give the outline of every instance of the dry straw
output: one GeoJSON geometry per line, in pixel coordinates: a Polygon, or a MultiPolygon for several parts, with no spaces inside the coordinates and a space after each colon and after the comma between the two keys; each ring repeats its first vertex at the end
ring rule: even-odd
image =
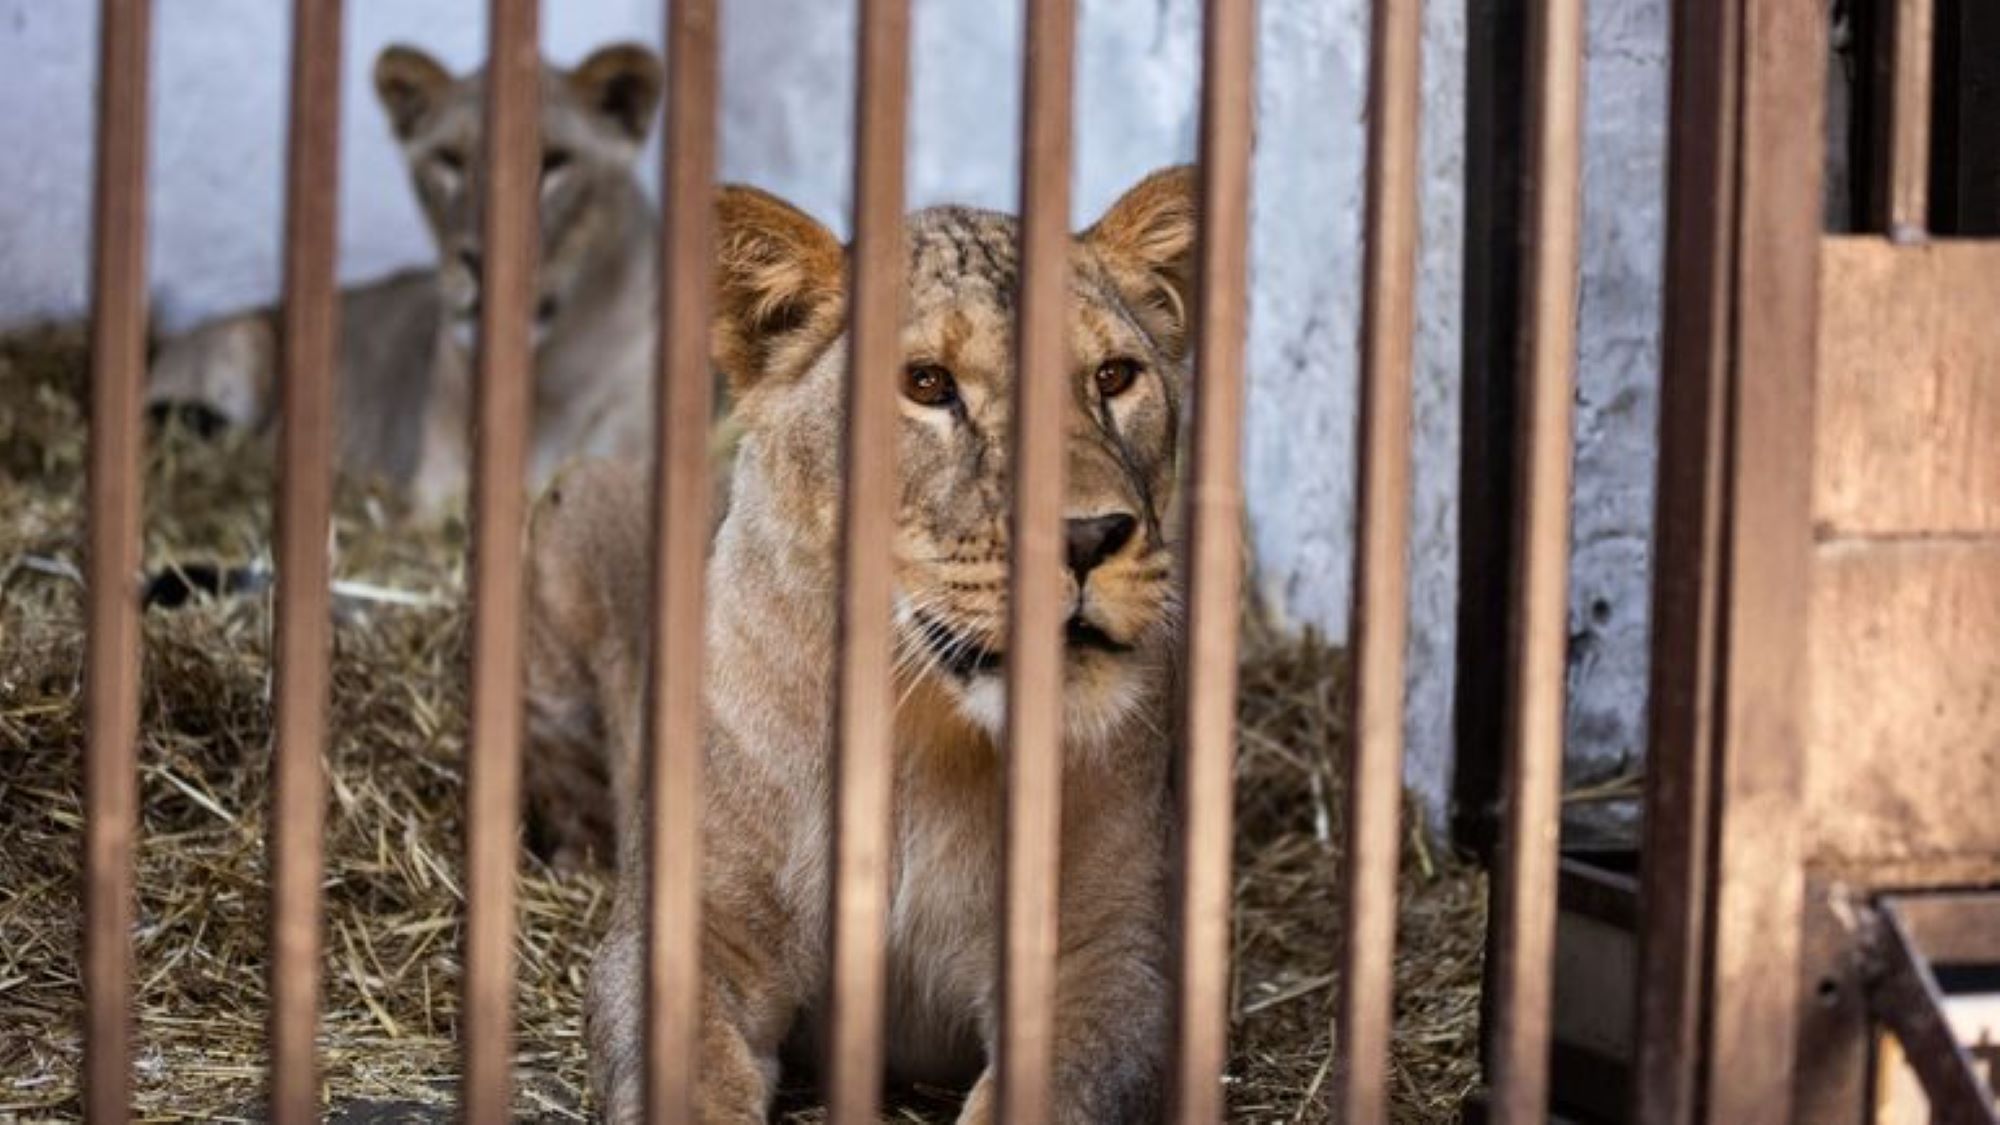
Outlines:
{"type": "MultiPolygon", "coordinates": [[[[454,528],[422,536],[395,529],[383,499],[349,489],[340,498],[335,540],[337,596],[327,835],[324,1084],[331,1108],[400,1102],[391,1119],[438,1119],[453,1090],[462,895],[459,874],[465,649],[463,535],[454,528]]],[[[270,606],[267,595],[198,602],[146,615],[136,951],[137,1109],[142,1120],[224,1120],[258,1115],[263,1074],[270,606]]],[[[76,398],[86,359],[78,331],[48,328],[0,339],[0,1120],[74,1119],[79,1059],[78,906],[83,428],[76,398]]],[[[1241,710],[1235,1055],[1229,1077],[1233,1120],[1319,1123],[1330,1119],[1346,666],[1339,651],[1278,635],[1248,624],[1241,710]]],[[[1398,1121],[1448,1122],[1476,1078],[1476,1008],[1485,894],[1481,878],[1412,834],[1406,849],[1394,1086],[1398,1121]]],[[[585,1111],[580,996],[590,954],[607,914],[603,873],[554,871],[527,855],[521,880],[519,1115],[532,1119],[580,1119],[585,1111]]],[[[268,562],[269,457],[241,442],[204,443],[169,429],[148,457],[147,564],[268,562]]],[[[950,1120],[949,1094],[903,1091],[897,1120],[950,1120]]]]}

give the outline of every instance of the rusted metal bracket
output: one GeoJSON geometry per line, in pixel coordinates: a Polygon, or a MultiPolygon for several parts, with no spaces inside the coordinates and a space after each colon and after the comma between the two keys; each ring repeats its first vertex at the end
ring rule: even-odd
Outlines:
{"type": "Polygon", "coordinates": [[[2000,955],[2000,894],[1884,898],[1871,907],[1857,908],[1852,923],[1870,1015],[1897,1038],[1929,1101],[1935,1125],[2000,1125],[1993,1093],[1975,1069],[1971,1055],[1953,1032],[1944,1009],[1944,995],[1932,967],[1934,959],[1948,964],[2000,955]]]}

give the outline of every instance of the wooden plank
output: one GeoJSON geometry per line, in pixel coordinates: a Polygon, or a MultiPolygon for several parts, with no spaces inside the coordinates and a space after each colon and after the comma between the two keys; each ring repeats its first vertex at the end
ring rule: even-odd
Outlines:
{"type": "Polygon", "coordinates": [[[1798,437],[1801,419],[1810,417],[1816,340],[1827,25],[1822,0],[1758,0],[1743,7],[1738,231],[1724,532],[1715,784],[1715,844],[1704,1112],[1711,1121],[1782,1121],[1791,1118],[1802,900],[1803,649],[1807,595],[1800,580],[1809,560],[1812,452],[1798,437]]]}
{"type": "Polygon", "coordinates": [[[473,600],[471,680],[468,699],[465,977],[463,983],[462,1116],[473,1123],[505,1120],[510,1113],[513,1030],[513,939],[522,735],[521,539],[526,503],[523,471],[532,396],[532,356],[529,335],[535,291],[539,132],[537,0],[491,0],[486,88],[486,178],[474,445],[471,581],[473,600]]]}
{"type": "Polygon", "coordinates": [[[278,558],[278,612],[274,638],[275,676],[273,791],[270,823],[271,879],[270,1025],[272,1065],[270,1108],[273,1121],[303,1123],[320,1118],[315,1042],[320,991],[322,843],[326,793],[320,760],[325,747],[330,655],[329,529],[333,489],[334,387],[339,330],[335,282],[342,0],[299,0],[294,4],[283,310],[279,501],[275,517],[278,558]]]}
{"type": "Polygon", "coordinates": [[[716,0],[677,0],[669,5],[665,33],[669,82],[662,159],[663,210],[656,399],[652,610],[645,766],[648,847],[646,1093],[649,1120],[664,1125],[693,1125],[696,1118],[701,1004],[705,621],[705,575],[712,505],[710,438],[714,384],[709,351],[713,279],[718,29],[716,0]]]}
{"type": "Polygon", "coordinates": [[[1581,199],[1583,8],[1581,0],[1548,0],[1530,9],[1529,38],[1531,95],[1524,298],[1516,496],[1519,500],[1513,603],[1503,836],[1496,910],[1495,1032],[1490,1070],[1496,1122],[1524,1125],[1546,1121],[1567,663],[1571,467],[1581,199]]]}
{"type": "Polygon", "coordinates": [[[1808,738],[1813,754],[1807,776],[1810,851],[1815,862],[1846,866],[1923,858],[1974,857],[2000,854],[2000,770],[1994,767],[2000,756],[2000,537],[1986,540],[1831,544],[1818,548],[1812,567],[1811,643],[1807,652],[1808,738]]]}
{"type": "Polygon", "coordinates": [[[1013,496],[1007,653],[1005,834],[996,1119],[1028,1125],[1049,1120],[1057,985],[1058,900],[1063,748],[1063,623],[1068,610],[1064,563],[1064,475],[1070,379],[1047,376],[1073,371],[1068,334],[1073,63],[1076,21],[1073,0],[1033,0],[1027,12],[1022,177],[1021,273],[1012,434],[1013,496]]]}
{"type": "Polygon", "coordinates": [[[1402,789],[1412,382],[1416,250],[1419,209],[1417,177],[1421,83],[1422,0],[1380,0],[1372,7],[1361,359],[1354,609],[1355,689],[1342,886],[1345,924],[1337,1019],[1342,1065],[1335,1074],[1340,1119],[1369,1123],[1387,1120],[1402,789]]]}
{"type": "Polygon", "coordinates": [[[88,521],[83,880],[84,1114],[91,1123],[126,1121],[130,1112],[132,988],[133,852],[138,827],[136,759],[139,722],[140,617],[138,575],[141,547],[142,459],[141,396],[145,369],[148,113],[151,6],[148,0],[104,0],[101,7],[95,179],[93,201],[91,365],[87,498],[88,521]]]}
{"type": "Polygon", "coordinates": [[[1183,1125],[1213,1125],[1222,1118],[1231,978],[1232,829],[1242,520],[1241,433],[1254,94],[1253,71],[1257,25],[1255,0],[1209,0],[1205,3],[1193,379],[1192,458],[1186,507],[1189,524],[1186,599],[1189,617],[1180,729],[1184,740],[1180,793],[1180,891],[1173,1050],[1168,1119],[1183,1125]]]}
{"type": "Polygon", "coordinates": [[[898,380],[879,376],[900,368],[905,272],[903,199],[908,70],[909,0],[863,0],[860,23],[848,385],[846,390],[836,722],[829,1076],[829,1115],[833,1125],[875,1125],[884,1059],[885,947],[891,819],[893,698],[890,683],[893,513],[898,380]]]}
{"type": "Polygon", "coordinates": [[[1813,515],[1820,537],[2000,534],[2000,331],[2000,243],[1944,242],[1899,246],[1877,237],[1828,238],[1822,253],[1820,364],[1814,407],[1816,466],[1813,515]]]}

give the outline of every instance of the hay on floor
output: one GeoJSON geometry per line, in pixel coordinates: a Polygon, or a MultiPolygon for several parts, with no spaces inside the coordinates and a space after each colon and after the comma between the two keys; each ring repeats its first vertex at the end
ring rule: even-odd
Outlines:
{"type": "MultiPolygon", "coordinates": [[[[465,640],[462,530],[417,535],[393,526],[385,499],[344,487],[338,504],[335,574],[346,594],[337,599],[326,844],[323,1069],[328,1100],[449,1103],[456,1073],[465,640]]],[[[261,1114],[264,1027],[270,605],[267,593],[146,615],[136,949],[136,1111],[145,1120],[243,1119],[261,1114]]],[[[77,400],[86,354],[75,329],[44,329],[0,339],[0,1119],[62,1120],[78,1115],[80,987],[78,982],[84,433],[77,400]]],[[[1339,891],[1346,663],[1339,651],[1249,626],[1243,671],[1231,1119],[1249,1122],[1329,1122],[1339,891]]],[[[1397,1121],[1450,1122],[1477,1076],[1474,1045],[1485,893],[1480,875],[1429,847],[1413,828],[1405,850],[1393,1088],[1397,1121]]],[[[604,875],[556,872],[523,855],[519,939],[519,1115],[536,1119],[581,1119],[585,1068],[579,1013],[587,962],[608,910],[604,875]]],[[[169,429],[148,455],[147,565],[193,562],[269,563],[269,458],[239,442],[204,443],[169,429]]],[[[898,1120],[951,1120],[950,1097],[916,1094],[897,1113],[898,1120]]]]}

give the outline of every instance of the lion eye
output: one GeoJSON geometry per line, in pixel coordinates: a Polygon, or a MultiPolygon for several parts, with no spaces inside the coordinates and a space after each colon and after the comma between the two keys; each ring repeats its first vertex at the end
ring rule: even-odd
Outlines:
{"type": "Polygon", "coordinates": [[[571,154],[565,150],[557,149],[552,149],[544,152],[541,159],[541,176],[547,177],[568,167],[572,159],[571,154]]]}
{"type": "Polygon", "coordinates": [[[902,394],[912,401],[927,407],[940,408],[949,406],[958,401],[955,380],[949,371],[939,365],[919,364],[906,368],[902,382],[902,394]]]}
{"type": "Polygon", "coordinates": [[[1134,384],[1142,371],[1141,365],[1133,359],[1120,358],[1107,361],[1098,367],[1094,377],[1095,386],[1101,396],[1108,399],[1120,395],[1134,384]]]}

